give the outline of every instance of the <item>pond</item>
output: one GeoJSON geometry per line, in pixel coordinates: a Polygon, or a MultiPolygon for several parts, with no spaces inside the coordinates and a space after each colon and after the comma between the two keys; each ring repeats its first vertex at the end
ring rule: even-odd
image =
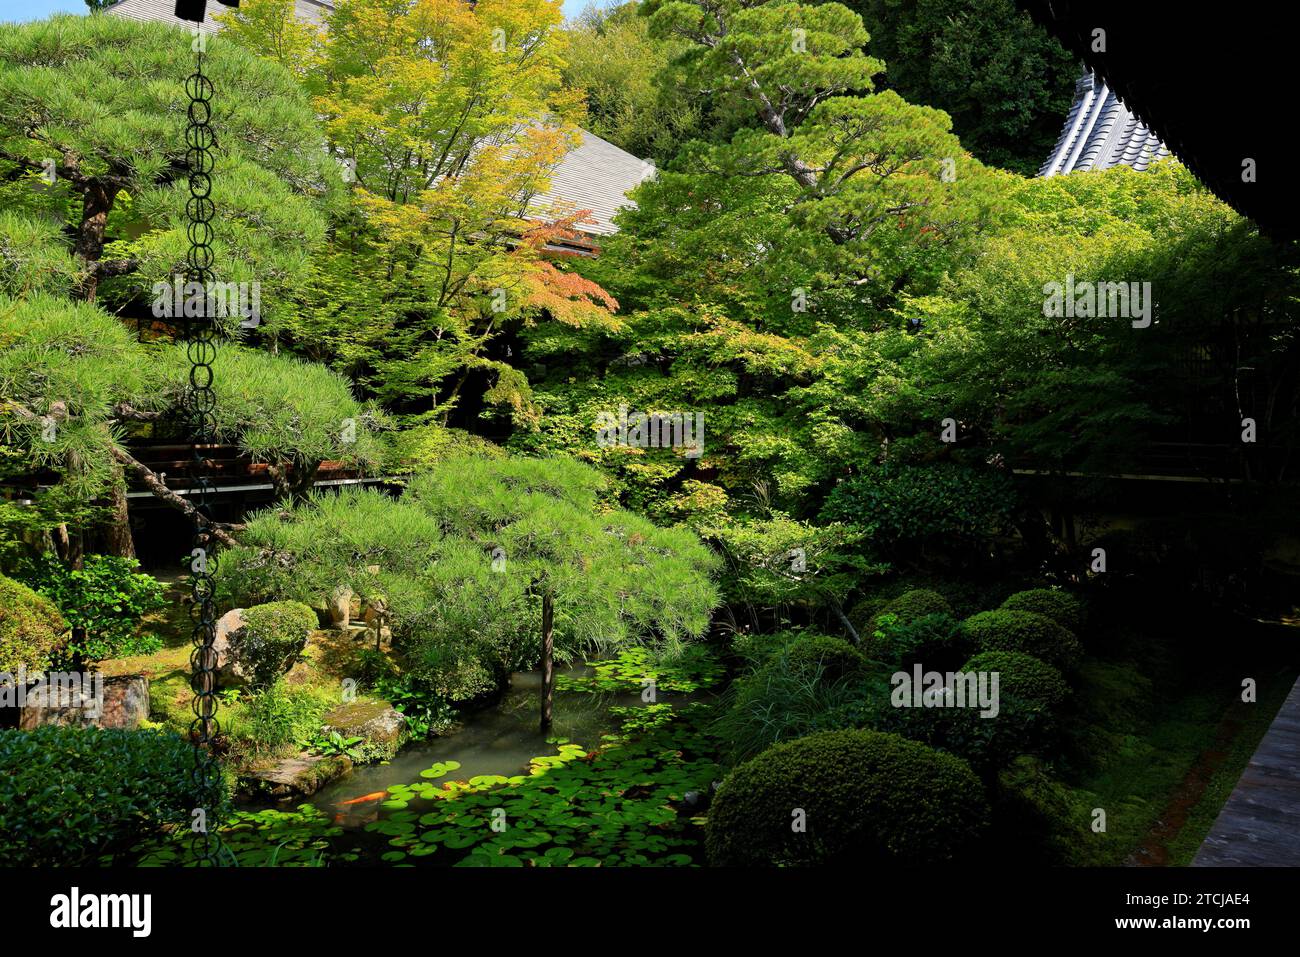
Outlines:
{"type": "MultiPolygon", "coordinates": [[[[560,739],[593,750],[600,745],[602,736],[618,730],[620,721],[610,708],[642,706],[639,692],[555,691],[553,728],[544,735],[539,728],[541,672],[517,672],[511,675],[509,688],[495,705],[463,715],[458,728],[449,734],[407,745],[390,762],[357,767],[349,774],[326,785],[308,800],[311,805],[330,815],[335,824],[354,829],[377,819],[391,786],[421,781],[421,772],[437,764],[455,762],[460,766],[446,776],[446,780],[464,780],[487,775],[511,776],[525,773],[534,757],[556,754],[557,746],[549,740],[560,739]]],[[[658,703],[681,704],[700,699],[700,692],[675,693],[658,692],[658,703]]],[[[594,672],[588,664],[556,669],[556,677],[587,678],[594,672]]]]}

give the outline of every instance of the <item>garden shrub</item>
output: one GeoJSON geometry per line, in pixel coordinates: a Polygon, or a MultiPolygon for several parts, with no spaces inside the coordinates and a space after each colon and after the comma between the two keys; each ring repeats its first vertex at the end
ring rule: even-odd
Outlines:
{"type": "Polygon", "coordinates": [[[1031,612],[999,609],[975,614],[962,623],[962,632],[976,651],[1015,651],[1025,653],[1067,671],[1071,670],[1079,664],[1083,650],[1074,634],[1046,616],[1031,612]]]}
{"type": "Polygon", "coordinates": [[[320,732],[322,715],[337,701],[308,686],[291,687],[282,680],[276,680],[268,687],[234,707],[227,723],[229,735],[239,750],[274,754],[297,748],[320,732]]]}
{"type": "MultiPolygon", "coordinates": [[[[191,778],[194,756],[191,744],[172,732],[47,726],[28,731],[0,730],[0,859],[8,866],[94,865],[99,855],[123,850],[166,823],[189,825],[192,809],[206,804],[191,778]]],[[[210,822],[225,809],[209,809],[210,822]]]]}
{"type": "Polygon", "coordinates": [[[919,661],[929,669],[943,669],[961,659],[957,647],[960,631],[958,621],[949,614],[940,612],[906,620],[888,613],[878,616],[872,633],[863,636],[863,650],[868,658],[893,666],[907,666],[919,661]]]}
{"type": "Polygon", "coordinates": [[[892,615],[901,623],[910,623],[925,616],[939,614],[951,615],[953,611],[947,600],[937,592],[927,589],[910,589],[888,602],[877,616],[877,619],[886,614],[892,615]]]}
{"type": "Polygon", "coordinates": [[[817,733],[775,746],[734,769],[717,791],[706,824],[706,848],[711,864],[722,866],[847,864],[856,867],[893,864],[924,865],[963,859],[977,842],[989,812],[981,784],[964,760],[897,736],[858,729],[817,733]],[[806,834],[792,830],[792,808],[806,811],[806,834]]]}
{"type": "Polygon", "coordinates": [[[1001,607],[1006,610],[1025,611],[1044,615],[1078,635],[1082,630],[1085,620],[1085,609],[1083,604],[1078,598],[1061,590],[1041,588],[1014,593],[1004,601],[1001,607]]]}
{"type": "Polygon", "coordinates": [[[68,651],[90,661],[150,653],[162,647],[161,639],[152,634],[136,635],[142,616],[166,605],[162,584],[152,576],[138,571],[137,560],[106,555],[86,555],[81,569],[72,569],[49,553],[21,561],[16,574],[22,580],[58,606],[69,628],[85,628],[86,637],[83,644],[68,647],[68,651]]]}
{"type": "Polygon", "coordinates": [[[969,546],[1000,530],[1008,523],[1016,503],[1016,493],[1010,477],[1002,472],[950,463],[909,464],[891,462],[866,467],[859,475],[839,483],[828,496],[820,516],[823,522],[840,522],[865,529],[873,542],[886,547],[914,547],[931,542],[969,546]]]}
{"type": "Polygon", "coordinates": [[[244,625],[230,634],[230,653],[250,676],[250,686],[258,689],[268,687],[293,666],[311,633],[318,625],[316,613],[306,605],[292,600],[257,605],[243,611],[244,625]]]}
{"type": "Polygon", "coordinates": [[[1027,654],[1011,651],[991,651],[978,654],[965,663],[960,670],[964,672],[979,671],[999,673],[999,694],[1011,695],[1029,704],[1051,710],[1062,704],[1069,694],[1069,687],[1058,669],[1027,654]]]}
{"type": "Polygon", "coordinates": [[[23,667],[29,672],[42,671],[49,668],[65,636],[66,625],[58,610],[52,602],[22,583],[0,575],[0,672],[15,674],[23,667]]]}
{"type": "Polygon", "coordinates": [[[423,685],[436,696],[452,704],[461,704],[484,696],[494,691],[500,683],[498,672],[490,665],[490,651],[469,646],[430,646],[426,651],[415,673],[423,685]]]}
{"type": "Polygon", "coordinates": [[[853,675],[862,671],[866,663],[862,654],[844,639],[813,633],[804,633],[779,653],[779,657],[789,669],[811,672],[816,671],[823,680],[828,679],[833,680],[853,675]]]}

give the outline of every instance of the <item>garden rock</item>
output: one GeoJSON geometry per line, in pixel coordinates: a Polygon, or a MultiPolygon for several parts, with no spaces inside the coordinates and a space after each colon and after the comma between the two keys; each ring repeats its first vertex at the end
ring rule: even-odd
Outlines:
{"type": "Polygon", "coordinates": [[[386,702],[378,701],[353,701],[335,707],[323,717],[322,722],[329,730],[337,731],[342,738],[360,737],[365,741],[363,752],[381,759],[391,758],[397,751],[406,717],[386,702]]]}
{"type": "Polygon", "coordinates": [[[72,700],[61,707],[44,704],[30,705],[21,709],[18,726],[24,730],[50,725],[136,730],[149,715],[150,699],[148,680],[144,675],[134,674],[102,678],[102,701],[99,708],[95,708],[92,698],[99,680],[82,685],[72,700]]]}
{"type": "Polygon", "coordinates": [[[253,769],[240,778],[239,790],[246,794],[265,796],[284,801],[308,797],[329,782],[350,772],[353,766],[350,759],[343,755],[327,756],[304,754],[285,759],[266,767],[253,769]]]}

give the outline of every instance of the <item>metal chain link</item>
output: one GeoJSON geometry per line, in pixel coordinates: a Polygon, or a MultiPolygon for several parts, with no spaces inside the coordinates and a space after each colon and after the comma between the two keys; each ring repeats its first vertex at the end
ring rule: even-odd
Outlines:
{"type": "Polygon", "coordinates": [[[218,812],[223,784],[220,766],[212,750],[220,730],[216,684],[216,660],[215,557],[211,553],[209,505],[213,485],[205,467],[204,448],[215,440],[215,399],[212,364],[215,358],[217,330],[208,293],[212,279],[212,220],[215,209],[210,195],[215,135],[210,124],[213,85],[203,72],[203,52],[198,53],[195,72],[186,79],[185,90],[190,99],[185,137],[189,177],[187,281],[200,284],[204,306],[200,316],[186,319],[187,354],[191,365],[185,404],[193,438],[191,490],[196,511],[190,569],[192,634],[191,672],[192,708],[191,738],[194,748],[193,784],[201,800],[202,827],[195,830],[190,849],[202,865],[215,866],[219,863],[220,845],[218,812]]]}

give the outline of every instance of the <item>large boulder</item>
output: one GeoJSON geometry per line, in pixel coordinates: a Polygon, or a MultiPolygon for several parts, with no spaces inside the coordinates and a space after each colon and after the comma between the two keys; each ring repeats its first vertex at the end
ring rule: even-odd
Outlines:
{"type": "Polygon", "coordinates": [[[342,738],[362,738],[361,752],[366,759],[381,760],[391,759],[398,749],[406,717],[386,702],[378,701],[353,701],[336,707],[324,715],[322,722],[329,730],[337,731],[342,738]]]}
{"type": "Polygon", "coordinates": [[[245,627],[244,609],[238,608],[225,613],[216,623],[213,649],[216,655],[218,684],[224,687],[243,687],[249,683],[250,677],[231,653],[230,636],[245,627]]]}

